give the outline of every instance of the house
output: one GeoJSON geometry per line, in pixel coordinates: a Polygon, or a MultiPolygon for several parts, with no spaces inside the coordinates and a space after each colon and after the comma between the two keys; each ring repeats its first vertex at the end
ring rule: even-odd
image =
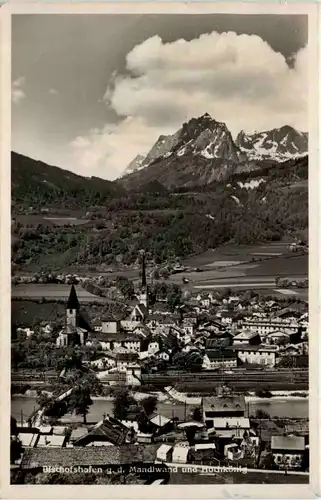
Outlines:
{"type": "Polygon", "coordinates": [[[185,333],[189,335],[193,335],[195,330],[195,323],[193,322],[188,318],[184,318],[182,322],[181,327],[184,331],[185,333]]]}
{"type": "MultiPolygon", "coordinates": [[[[28,327],[24,328],[17,328],[16,333],[19,334],[24,334],[26,338],[30,338],[34,333],[34,330],[33,330],[28,327]]],[[[44,333],[51,333],[51,331],[47,332],[46,330],[44,333]]]]}
{"type": "Polygon", "coordinates": [[[70,445],[73,445],[75,441],[77,441],[79,438],[84,436],[87,435],[88,430],[85,428],[82,427],[78,427],[72,430],[70,435],[69,440],[70,445]]]}
{"type": "Polygon", "coordinates": [[[187,445],[183,446],[183,443],[179,443],[173,447],[172,460],[173,463],[185,464],[188,463],[189,455],[190,455],[189,451],[189,446],[187,445]]]}
{"type": "Polygon", "coordinates": [[[177,338],[177,340],[184,344],[186,344],[190,342],[192,337],[189,333],[188,335],[185,330],[180,328],[176,326],[171,326],[170,329],[169,333],[177,338]]]}
{"type": "Polygon", "coordinates": [[[221,311],[223,312],[218,312],[216,316],[219,318],[222,325],[227,326],[231,326],[233,322],[235,315],[236,314],[232,311],[221,311]]]}
{"type": "Polygon", "coordinates": [[[101,319],[102,328],[101,329],[102,333],[109,334],[115,334],[119,332],[121,327],[121,323],[119,319],[114,318],[113,315],[109,314],[104,316],[101,319]]]}
{"type": "Polygon", "coordinates": [[[228,332],[218,332],[220,333],[212,334],[212,332],[210,337],[205,339],[205,345],[206,349],[223,349],[228,346],[232,344],[232,342],[233,336],[228,332]]]}
{"type": "Polygon", "coordinates": [[[21,432],[18,434],[18,438],[21,443],[23,448],[32,448],[36,446],[38,440],[39,434],[34,432],[21,432]]]}
{"type": "Polygon", "coordinates": [[[96,424],[92,429],[85,433],[76,440],[74,442],[74,446],[82,446],[82,447],[103,442],[107,442],[118,446],[124,444],[126,441],[128,433],[128,428],[119,421],[110,417],[107,417],[96,424]]]}
{"type": "Polygon", "coordinates": [[[276,331],[269,334],[265,337],[265,343],[268,344],[283,345],[290,342],[290,335],[287,333],[283,331],[276,331]]]}
{"type": "Polygon", "coordinates": [[[139,354],[140,359],[144,359],[152,356],[159,352],[161,347],[161,341],[156,338],[151,338],[147,339],[144,339],[141,343],[141,350],[139,354]]]}
{"type": "Polygon", "coordinates": [[[167,432],[172,429],[173,424],[171,419],[168,418],[159,414],[154,414],[148,419],[151,427],[154,431],[154,433],[158,434],[162,433],[163,434],[167,432]]]}
{"type": "Polygon", "coordinates": [[[141,343],[141,339],[131,333],[97,333],[90,334],[90,340],[95,341],[100,343],[103,350],[108,350],[113,351],[119,348],[123,348],[128,350],[132,352],[140,352],[141,343]]]}
{"type": "Polygon", "coordinates": [[[139,322],[144,322],[147,317],[148,313],[148,310],[145,304],[140,303],[136,305],[135,306],[131,313],[130,317],[131,321],[141,323],[139,322]]]}
{"type": "Polygon", "coordinates": [[[222,367],[227,368],[232,368],[237,366],[237,355],[233,351],[223,350],[222,351],[218,350],[206,350],[204,354],[202,366],[204,370],[214,370],[222,367]]]}
{"type": "Polygon", "coordinates": [[[200,302],[201,306],[205,308],[209,308],[209,307],[211,303],[211,301],[209,297],[205,297],[200,300],[200,302]]]}
{"type": "Polygon", "coordinates": [[[88,334],[86,330],[79,327],[75,327],[69,324],[68,324],[60,331],[56,341],[56,347],[64,347],[71,346],[71,347],[79,345],[85,345],[88,334]]]}
{"type": "Polygon", "coordinates": [[[138,359],[138,353],[132,352],[119,352],[117,353],[116,354],[116,363],[117,371],[124,372],[126,372],[128,367],[129,368],[134,364],[135,366],[138,359]]]}
{"type": "Polygon", "coordinates": [[[273,435],[271,439],[271,449],[275,463],[281,468],[297,469],[301,467],[303,457],[305,450],[305,438],[302,436],[288,435],[290,436],[275,436],[273,435]]]}
{"type": "Polygon", "coordinates": [[[213,429],[215,429],[215,436],[222,439],[236,439],[243,440],[244,433],[250,429],[250,423],[249,418],[243,417],[219,417],[213,419],[213,429]]]}
{"type": "Polygon", "coordinates": [[[208,428],[212,428],[214,424],[214,419],[221,417],[227,418],[228,417],[244,417],[246,408],[244,396],[217,396],[215,397],[204,397],[202,400],[202,404],[203,420],[208,428]]]}
{"type": "Polygon", "coordinates": [[[141,377],[141,365],[135,362],[130,362],[126,367],[126,385],[129,386],[140,386],[142,382],[141,377]]]}
{"type": "Polygon", "coordinates": [[[99,370],[107,370],[115,367],[116,365],[116,358],[115,354],[111,353],[109,353],[98,359],[94,360],[90,362],[90,366],[94,367],[99,370]]]}
{"type": "Polygon", "coordinates": [[[137,435],[137,442],[144,445],[152,443],[153,439],[153,437],[152,433],[145,433],[139,432],[137,435]]]}
{"type": "Polygon", "coordinates": [[[236,460],[241,460],[244,456],[244,452],[240,447],[238,443],[232,442],[233,443],[226,444],[224,447],[224,456],[229,460],[235,461],[236,460]]]}
{"type": "Polygon", "coordinates": [[[261,343],[261,339],[258,333],[258,332],[253,331],[249,330],[244,330],[234,336],[233,340],[233,344],[236,345],[248,345],[246,344],[253,345],[258,345],[261,343]]]}
{"type": "Polygon", "coordinates": [[[94,331],[99,332],[103,331],[102,330],[102,323],[101,319],[97,318],[92,322],[92,323],[94,331]]]}
{"type": "Polygon", "coordinates": [[[289,307],[283,309],[278,311],[275,315],[278,318],[283,320],[285,319],[298,320],[302,316],[301,312],[293,308],[289,307]]]}
{"type": "Polygon", "coordinates": [[[158,448],[155,462],[158,463],[170,462],[172,461],[173,451],[173,447],[169,445],[165,444],[163,444],[158,448]]]}
{"type": "Polygon", "coordinates": [[[39,438],[37,443],[37,447],[56,447],[60,448],[66,446],[66,436],[64,435],[57,435],[51,434],[53,435],[39,435],[39,438]]]}
{"type": "Polygon", "coordinates": [[[171,352],[168,350],[163,350],[157,353],[156,352],[155,358],[161,360],[166,361],[166,362],[170,361],[171,357],[171,352]]]}
{"type": "Polygon", "coordinates": [[[278,346],[274,345],[245,345],[239,344],[241,345],[233,345],[227,348],[236,352],[239,359],[245,364],[256,364],[274,366],[276,361],[276,357],[278,349],[278,346]]]}
{"type": "Polygon", "coordinates": [[[279,318],[272,318],[256,317],[254,316],[249,318],[245,318],[241,323],[242,330],[247,330],[249,329],[255,331],[263,338],[270,333],[277,331],[291,330],[294,333],[298,331],[299,325],[297,321],[293,322],[291,320],[279,318]]]}
{"type": "Polygon", "coordinates": [[[238,304],[240,301],[240,297],[238,296],[230,296],[228,299],[228,303],[231,304],[238,304]]]}
{"type": "Polygon", "coordinates": [[[298,345],[294,345],[290,344],[284,347],[280,348],[280,356],[294,356],[299,355],[300,348],[298,345]]]}
{"type": "Polygon", "coordinates": [[[133,330],[133,334],[136,335],[140,336],[143,338],[145,338],[151,335],[152,332],[151,331],[149,327],[142,323],[139,323],[133,330]]]}

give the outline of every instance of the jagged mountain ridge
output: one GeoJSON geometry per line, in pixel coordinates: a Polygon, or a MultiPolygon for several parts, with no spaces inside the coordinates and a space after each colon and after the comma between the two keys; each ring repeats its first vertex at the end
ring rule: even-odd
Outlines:
{"type": "Polygon", "coordinates": [[[235,141],[238,147],[247,155],[249,159],[273,159],[276,161],[282,161],[306,155],[308,151],[308,134],[304,132],[300,132],[287,125],[280,128],[252,134],[246,134],[243,130],[239,133],[235,141]]]}
{"type": "Polygon", "coordinates": [[[198,118],[194,118],[185,123],[173,136],[161,136],[155,144],[138,169],[130,174],[123,177],[119,180],[122,185],[126,187],[157,181],[168,187],[211,182],[226,177],[232,172],[248,170],[250,166],[247,161],[247,157],[235,143],[230,132],[224,123],[216,121],[207,114],[198,118]]]}
{"type": "Polygon", "coordinates": [[[142,163],[144,162],[145,158],[144,156],[139,154],[134,158],[126,168],[123,173],[122,176],[128,175],[128,174],[132,173],[141,168],[142,163]]]}
{"type": "Polygon", "coordinates": [[[143,161],[139,161],[136,169],[129,174],[127,169],[119,182],[126,187],[131,188],[141,184],[157,181],[169,187],[211,183],[234,174],[253,171],[267,165],[266,162],[280,162],[306,155],[307,151],[308,135],[287,126],[260,133],[248,135],[241,131],[234,142],[230,132],[225,124],[217,121],[207,113],[199,118],[193,118],[183,125],[175,134],[168,136],[160,136],[153,147],[143,161]]]}
{"type": "Polygon", "coordinates": [[[164,135],[159,136],[159,137],[149,152],[146,156],[141,155],[137,155],[134,159],[126,168],[122,175],[122,177],[134,172],[142,169],[149,166],[153,161],[160,157],[165,155],[170,152],[173,147],[175,147],[179,140],[181,132],[180,128],[175,134],[166,136],[164,135]]]}

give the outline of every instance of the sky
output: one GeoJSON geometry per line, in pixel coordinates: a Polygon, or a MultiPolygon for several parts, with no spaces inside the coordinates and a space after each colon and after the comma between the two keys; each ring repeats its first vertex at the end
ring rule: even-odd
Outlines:
{"type": "Polygon", "coordinates": [[[249,133],[289,125],[307,132],[307,56],[308,16],[217,14],[196,15],[122,14],[85,15],[81,14],[30,14],[12,16],[12,149],[29,157],[70,170],[84,176],[96,176],[112,180],[118,177],[136,155],[147,153],[161,134],[172,134],[180,128],[183,122],[208,112],[216,120],[225,122],[234,136],[242,129],[249,133]]]}

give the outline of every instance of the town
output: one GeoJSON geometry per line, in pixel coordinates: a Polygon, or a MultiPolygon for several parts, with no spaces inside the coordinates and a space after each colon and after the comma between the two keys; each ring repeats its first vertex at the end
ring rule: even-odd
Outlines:
{"type": "MultiPolygon", "coordinates": [[[[95,484],[130,480],[133,484],[175,481],[181,475],[188,477],[192,466],[194,474],[207,474],[214,483],[226,480],[232,473],[237,483],[244,476],[234,471],[239,467],[251,474],[279,474],[284,481],[307,481],[309,440],[307,416],[275,416],[260,408],[255,408],[253,401],[262,401],[269,405],[282,396],[285,401],[307,401],[308,377],[308,308],[306,302],[298,301],[286,307],[277,300],[262,298],[250,291],[234,293],[230,290],[190,295],[170,307],[166,298],[151,302],[144,251],[141,255],[141,279],[135,291],[135,299],[126,305],[126,313],[117,315],[111,312],[91,321],[90,311],[83,308],[78,299],[75,285],[71,284],[62,327],[58,330],[52,321],[35,329],[18,327],[13,340],[13,362],[12,383],[16,388],[23,381],[37,388],[37,407],[28,415],[12,416],[11,441],[12,474],[17,483],[42,484],[45,480],[41,471],[44,466],[92,468],[95,484]],[[60,356],[55,371],[48,367],[42,371],[23,368],[15,347],[40,335],[54,338],[48,357],[60,356]],[[89,409],[95,404],[95,396],[106,396],[105,408],[99,420],[92,422],[89,409]],[[150,464],[165,464],[167,472],[156,473],[150,464]],[[118,466],[128,466],[126,475],[118,473],[118,466]],[[114,474],[106,473],[112,465],[114,474]],[[136,466],[135,473],[128,465],[136,466]]],[[[91,481],[86,473],[83,482],[91,481]]]]}

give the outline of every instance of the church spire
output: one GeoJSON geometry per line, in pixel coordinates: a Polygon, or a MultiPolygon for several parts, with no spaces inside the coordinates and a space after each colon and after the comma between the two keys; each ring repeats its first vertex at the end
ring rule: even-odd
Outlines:
{"type": "Polygon", "coordinates": [[[143,304],[146,308],[148,305],[148,289],[146,277],[145,253],[145,252],[146,251],[141,251],[141,282],[139,299],[141,304],[143,304]]]}
{"type": "Polygon", "coordinates": [[[78,311],[80,306],[79,303],[74,285],[71,286],[71,287],[69,296],[67,304],[67,309],[72,310],[76,310],[78,311]]]}
{"type": "Polygon", "coordinates": [[[145,258],[145,252],[142,252],[142,275],[141,286],[142,288],[146,288],[147,283],[146,280],[146,275],[145,258]]]}

